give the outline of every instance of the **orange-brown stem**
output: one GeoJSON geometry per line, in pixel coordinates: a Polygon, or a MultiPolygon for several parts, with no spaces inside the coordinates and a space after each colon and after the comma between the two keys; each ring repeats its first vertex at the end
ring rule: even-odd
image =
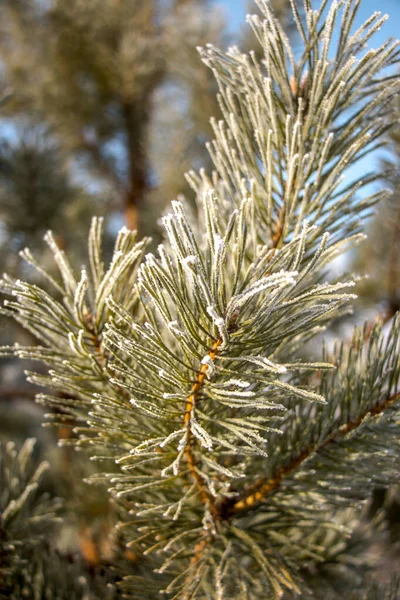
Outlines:
{"type": "Polygon", "coordinates": [[[283,228],[284,212],[282,211],[281,210],[276,227],[275,232],[272,239],[273,244],[273,248],[276,249],[278,246],[282,237],[283,232],[283,228]]]}
{"type": "Polygon", "coordinates": [[[190,565],[192,567],[196,565],[200,560],[202,556],[202,554],[204,550],[207,546],[209,540],[208,537],[205,537],[199,541],[195,546],[194,548],[194,552],[190,565]]]}
{"type": "MultiPolygon", "coordinates": [[[[190,421],[198,401],[199,394],[204,383],[208,367],[207,363],[202,365],[192,386],[191,392],[186,401],[184,419],[184,426],[187,431],[187,437],[185,449],[185,454],[190,472],[198,487],[201,499],[204,504],[209,506],[211,513],[215,514],[214,504],[210,495],[204,485],[203,479],[198,472],[196,467],[196,463],[193,451],[193,438],[190,427],[190,421]]],[[[222,339],[216,340],[208,354],[209,358],[213,361],[217,356],[222,343],[222,339]]]]}

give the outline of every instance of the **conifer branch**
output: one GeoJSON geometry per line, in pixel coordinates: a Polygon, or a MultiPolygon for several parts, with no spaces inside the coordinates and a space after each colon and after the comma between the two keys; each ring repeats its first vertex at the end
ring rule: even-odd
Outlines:
{"type": "Polygon", "coordinates": [[[368,417],[376,417],[388,408],[392,406],[400,397],[400,393],[395,393],[383,401],[368,409],[357,418],[342,425],[324,440],[316,446],[311,446],[305,449],[301,454],[294,458],[286,466],[280,467],[274,475],[267,480],[261,479],[239,499],[235,498],[227,501],[220,506],[220,517],[225,520],[243,512],[244,511],[253,509],[258,503],[267,501],[268,497],[281,486],[287,476],[291,475],[308,459],[313,455],[317,454],[329,445],[338,441],[358,428],[364,421],[368,417]]]}
{"type": "Polygon", "coordinates": [[[43,403],[67,411],[63,417],[77,420],[77,447],[89,447],[95,459],[112,459],[116,468],[99,472],[89,480],[104,483],[127,518],[121,527],[128,548],[141,558],[120,585],[134,598],[154,599],[163,591],[175,600],[228,598],[244,600],[275,599],[302,589],[298,574],[309,564],[315,565],[328,561],[329,531],[334,527],[338,546],[347,538],[339,516],[344,507],[365,502],[374,486],[399,481],[400,444],[397,433],[400,369],[399,358],[400,321],[396,318],[387,337],[377,324],[370,333],[356,330],[351,343],[316,361],[301,362],[298,350],[348,310],[353,280],[337,280],[327,266],[363,238],[358,217],[387,195],[385,190],[360,199],[359,192],[376,177],[372,175],[343,186],[341,182],[346,169],[379,144],[392,118],[388,112],[399,82],[380,71],[398,62],[398,47],[391,43],[363,52],[368,40],[384,20],[376,14],[353,35],[351,31],[359,1],[333,2],[329,10],[312,10],[309,0],[304,1],[305,23],[296,18],[305,47],[297,60],[267,0],[258,0],[265,20],[248,17],[263,50],[263,61],[232,48],[226,55],[210,45],[200,52],[218,80],[223,121],[213,124],[216,139],[209,147],[216,171],[212,176],[190,173],[188,178],[197,195],[197,216],[181,201],[173,201],[171,213],[162,218],[166,237],[157,254],[144,254],[144,244],[136,244],[132,233],[122,230],[108,271],[101,261],[99,221],[93,221],[89,246],[90,275],[83,271],[78,281],[65,256],[48,237],[63,281],[56,281],[39,267],[56,293],[4,277],[3,289],[11,298],[4,310],[36,334],[44,346],[14,350],[17,355],[40,360],[50,367],[49,374],[31,374],[31,380],[75,397],[40,396],[43,403]],[[342,32],[334,54],[332,29],[342,10],[342,32]]]}

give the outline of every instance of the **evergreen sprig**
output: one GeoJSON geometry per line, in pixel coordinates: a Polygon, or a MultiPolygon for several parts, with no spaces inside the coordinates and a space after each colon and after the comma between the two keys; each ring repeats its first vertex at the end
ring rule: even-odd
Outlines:
{"type": "Polygon", "coordinates": [[[90,598],[92,600],[111,600],[116,597],[116,590],[111,578],[90,570],[81,558],[76,555],[66,556],[56,545],[64,515],[62,501],[44,490],[43,477],[50,465],[45,461],[39,462],[34,455],[36,439],[27,439],[18,450],[13,442],[1,442],[0,447],[0,473],[2,485],[0,496],[0,598],[6,600],[20,600],[24,598],[35,600],[41,598],[83,600],[90,598]]]}
{"type": "MultiPolygon", "coordinates": [[[[232,598],[237,600],[307,596],[307,571],[322,575],[328,562],[341,560],[348,550],[360,507],[365,504],[374,486],[398,481],[399,449],[397,433],[400,407],[399,320],[394,318],[388,333],[377,323],[374,329],[356,330],[351,341],[322,352],[321,360],[301,361],[299,350],[350,308],[353,279],[337,280],[329,268],[331,261],[361,240],[361,218],[386,192],[360,196],[360,191],[378,177],[374,173],[345,185],[341,179],[347,168],[381,144],[382,136],[392,124],[392,103],[399,81],[387,70],[398,62],[397,43],[388,42],[376,50],[365,50],[365,44],[386,19],[375,13],[356,33],[350,33],[360,1],[334,1],[328,11],[325,0],[317,11],[305,0],[303,22],[292,3],[304,52],[296,58],[267,1],[258,1],[265,20],[248,17],[263,49],[263,61],[233,49],[224,54],[210,46],[201,52],[217,78],[224,121],[214,125],[216,139],[210,149],[216,170],[212,177],[190,173],[189,179],[197,193],[197,213],[193,215],[183,201],[173,201],[171,213],[164,218],[165,240],[156,254],[145,254],[146,241],[136,243],[134,233],[121,231],[110,266],[106,271],[101,256],[101,222],[94,219],[89,238],[89,268],[77,277],[51,235],[46,236],[60,271],[60,282],[47,275],[27,250],[24,255],[54,287],[54,297],[37,286],[4,277],[2,288],[14,298],[3,309],[39,337],[40,347],[13,349],[19,357],[37,359],[49,366],[48,375],[29,373],[30,380],[59,392],[38,399],[56,411],[51,417],[57,424],[73,420],[77,449],[87,448],[94,459],[113,459],[119,470],[109,473],[101,466],[91,482],[105,482],[123,514],[118,528],[132,559],[120,586],[127,598],[156,599],[162,591],[175,600],[232,598]],[[341,11],[340,38],[333,49],[332,31],[341,11]],[[344,526],[344,509],[354,511],[344,526]]],[[[353,569],[365,567],[362,559],[353,569]]]]}
{"type": "Polygon", "coordinates": [[[11,593],[17,580],[22,579],[21,575],[28,567],[32,553],[43,545],[44,537],[59,519],[60,501],[42,494],[38,496],[38,487],[44,473],[49,467],[49,463],[43,462],[38,465],[33,465],[32,456],[35,440],[29,438],[18,451],[12,442],[2,443],[0,447],[0,471],[2,486],[0,497],[0,539],[1,543],[0,566],[0,591],[2,599],[8,597],[6,593],[11,593]]]}

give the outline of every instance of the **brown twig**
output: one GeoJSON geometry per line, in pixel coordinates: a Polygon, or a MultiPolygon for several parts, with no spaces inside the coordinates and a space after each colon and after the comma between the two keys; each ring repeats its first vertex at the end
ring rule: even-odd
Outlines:
{"type": "Polygon", "coordinates": [[[286,211],[285,208],[285,204],[283,203],[279,213],[278,220],[276,226],[275,231],[272,238],[272,247],[275,251],[277,249],[281,241],[283,235],[285,224],[285,215],[286,211]]]}
{"type": "MultiPolygon", "coordinates": [[[[208,367],[207,363],[202,365],[192,386],[191,392],[186,401],[185,412],[183,422],[187,432],[186,444],[185,449],[185,454],[189,469],[192,476],[196,483],[200,493],[200,497],[203,503],[208,506],[212,515],[216,516],[215,506],[210,494],[206,489],[202,477],[198,472],[192,446],[193,446],[193,437],[191,432],[190,423],[193,414],[198,401],[199,394],[204,383],[208,367]]],[[[217,357],[222,341],[221,337],[216,340],[208,354],[209,358],[213,360],[217,357]]]]}

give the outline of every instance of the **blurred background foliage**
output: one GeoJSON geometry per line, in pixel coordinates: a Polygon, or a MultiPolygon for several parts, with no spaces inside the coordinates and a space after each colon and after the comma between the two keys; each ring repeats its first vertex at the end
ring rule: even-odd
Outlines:
{"type": "MultiPolygon", "coordinates": [[[[393,193],[390,199],[377,207],[376,213],[368,226],[367,231],[369,242],[360,249],[354,258],[354,264],[359,273],[368,273],[369,277],[361,282],[359,286],[360,299],[364,306],[369,309],[378,307],[385,319],[391,318],[400,308],[400,150],[400,125],[392,132],[388,140],[389,146],[387,156],[381,163],[382,177],[386,184],[392,189],[393,193]]],[[[400,104],[397,99],[399,115],[400,115],[400,104]]]]}

